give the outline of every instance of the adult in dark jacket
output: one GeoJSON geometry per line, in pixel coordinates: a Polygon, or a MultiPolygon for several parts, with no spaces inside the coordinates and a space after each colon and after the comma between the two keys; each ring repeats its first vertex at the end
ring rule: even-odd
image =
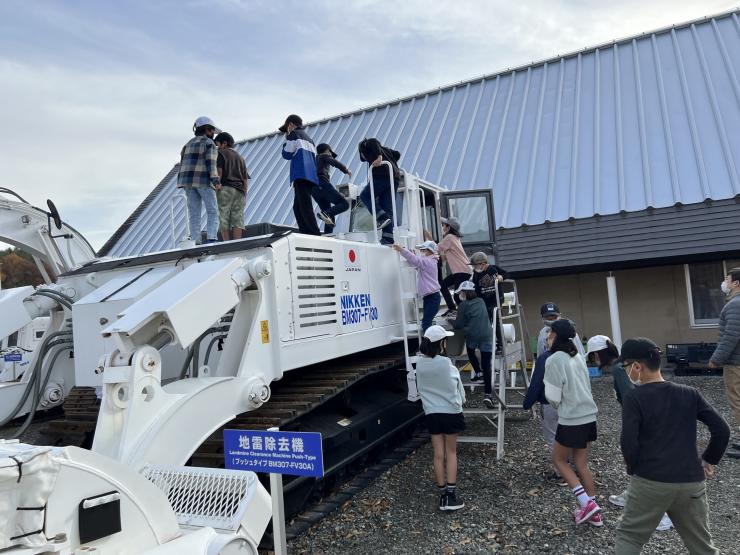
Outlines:
{"type": "Polygon", "coordinates": [[[734,414],[737,435],[732,444],[733,449],[726,454],[733,458],[740,458],[740,268],[733,268],[727,275],[721,286],[728,300],[719,317],[719,341],[709,363],[710,368],[722,367],[727,398],[734,414]]]}
{"type": "Polygon", "coordinates": [[[312,189],[312,196],[321,210],[315,215],[324,222],[324,234],[331,234],[334,229],[336,216],[349,209],[349,202],[335,189],[330,180],[330,168],[333,166],[351,178],[353,173],[343,164],[336,159],[337,155],[328,144],[322,143],[317,146],[317,155],[316,159],[319,184],[312,189]]]}
{"type": "Polygon", "coordinates": [[[708,507],[705,477],[711,477],[728,444],[730,431],[726,422],[706,401],[697,389],[665,381],[660,372],[661,354],[654,342],[644,338],[625,340],[620,358],[631,381],[642,384],[623,397],[621,447],[630,481],[627,492],[625,510],[617,528],[615,551],[616,555],[639,554],[663,515],[667,512],[690,554],[720,554],[712,542],[708,524],[708,507]],[[703,422],[709,428],[710,440],[700,459],[697,451],[697,421],[703,422]]]}
{"type": "Polygon", "coordinates": [[[377,229],[382,230],[381,244],[393,244],[393,230],[394,226],[392,180],[394,191],[399,187],[400,172],[397,163],[400,158],[400,152],[383,146],[377,139],[372,138],[363,140],[358,146],[359,154],[362,161],[368,162],[373,180],[373,191],[371,192],[370,183],[362,190],[359,197],[366,209],[372,213],[372,198],[374,192],[376,223],[377,229]],[[390,162],[391,170],[387,166],[382,162],[390,162]]]}
{"type": "Polygon", "coordinates": [[[318,185],[318,180],[316,164],[316,149],[313,141],[304,130],[302,120],[299,116],[292,114],[286,118],[285,122],[278,130],[285,135],[285,141],[282,148],[282,157],[290,161],[290,181],[294,191],[293,210],[300,233],[312,235],[321,235],[313,210],[311,195],[312,189],[318,185]]]}

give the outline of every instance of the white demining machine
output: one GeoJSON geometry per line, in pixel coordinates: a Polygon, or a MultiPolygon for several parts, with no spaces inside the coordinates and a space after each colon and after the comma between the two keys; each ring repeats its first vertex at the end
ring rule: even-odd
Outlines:
{"type": "MultiPolygon", "coordinates": [[[[415,270],[388,247],[381,245],[366,208],[354,206],[347,230],[334,236],[314,237],[261,225],[261,234],[234,241],[155,253],[133,258],[93,261],[57,276],[55,288],[76,293],[73,305],[58,295],[47,297],[51,322],[39,346],[47,352],[56,341],[69,338],[65,326],[71,317],[74,357],[74,385],[103,392],[90,451],[75,446],[41,447],[0,440],[0,553],[87,553],[208,554],[255,553],[271,515],[270,497],[255,474],[214,468],[223,464],[222,428],[250,429],[277,426],[285,430],[322,431],[325,469],[328,476],[368,453],[378,444],[421,415],[419,403],[408,402],[409,339],[419,338],[419,306],[415,270]]],[[[395,242],[414,248],[426,230],[439,234],[439,216],[452,214],[481,225],[468,235],[470,249],[481,250],[493,246],[493,216],[490,191],[448,192],[405,174],[394,195],[395,242]]],[[[0,299],[2,314],[33,310],[31,299],[0,299]]],[[[285,486],[304,498],[311,495],[299,478],[285,486]]],[[[43,379],[54,374],[57,361],[37,370],[43,379]]],[[[356,199],[356,185],[339,189],[356,199]]]]}
{"type": "Polygon", "coordinates": [[[33,407],[42,410],[60,405],[74,384],[74,371],[72,361],[68,356],[59,358],[65,346],[71,347],[71,305],[79,293],[55,283],[59,275],[95,258],[94,250],[79,232],[62,221],[52,201],[47,201],[48,211],[32,206],[11,189],[0,188],[0,241],[16,247],[31,255],[45,283],[38,287],[26,286],[0,290],[0,422],[0,426],[15,418],[31,412],[33,407]],[[51,349],[49,360],[56,357],[54,378],[42,385],[36,381],[40,373],[32,370],[44,361],[44,356],[39,356],[42,340],[49,328],[56,333],[45,345],[51,349]],[[52,326],[50,311],[56,307],[66,308],[67,312],[59,312],[52,326]]]}

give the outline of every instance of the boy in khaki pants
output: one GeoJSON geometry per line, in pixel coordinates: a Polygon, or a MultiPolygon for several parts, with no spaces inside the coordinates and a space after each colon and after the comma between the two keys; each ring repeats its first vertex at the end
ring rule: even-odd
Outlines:
{"type": "Polygon", "coordinates": [[[708,526],[708,507],[705,478],[714,475],[714,466],[720,461],[729,441],[730,430],[723,418],[710,406],[695,388],[664,381],[660,371],[661,354],[658,347],[648,338],[628,339],[623,345],[620,360],[630,380],[639,386],[626,394],[623,400],[621,448],[631,480],[627,492],[624,514],[618,526],[615,550],[616,555],[639,554],[666,511],[690,554],[720,554],[713,544],[708,526]],[[702,422],[709,428],[711,439],[700,460],[697,454],[697,420],[702,422]]]}

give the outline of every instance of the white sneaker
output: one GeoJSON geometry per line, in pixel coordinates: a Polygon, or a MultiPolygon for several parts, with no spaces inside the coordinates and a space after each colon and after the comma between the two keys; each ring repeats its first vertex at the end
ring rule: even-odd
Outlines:
{"type": "Polygon", "coordinates": [[[669,530],[673,528],[673,524],[670,518],[667,514],[664,514],[660,522],[656,528],[657,531],[665,531],[669,530]]]}
{"type": "Polygon", "coordinates": [[[625,491],[618,495],[609,495],[608,501],[614,505],[620,507],[625,507],[626,503],[625,499],[627,491],[625,491]]]}

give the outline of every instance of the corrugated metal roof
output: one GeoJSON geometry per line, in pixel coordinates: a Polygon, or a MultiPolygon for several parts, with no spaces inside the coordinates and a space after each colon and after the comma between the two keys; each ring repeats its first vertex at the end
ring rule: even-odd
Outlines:
{"type": "MultiPolygon", "coordinates": [[[[735,11],[615,42],[309,124],[306,129],[316,143],[327,141],[362,183],[365,173],[355,151],[361,138],[375,136],[402,152],[401,167],[448,189],[493,188],[497,226],[510,228],[729,198],[740,194],[740,57],[740,10],[735,11]]],[[[236,148],[246,159],[252,178],[245,216],[247,223],[266,221],[290,225],[294,222],[287,163],[279,156],[283,137],[276,132],[239,143],[236,148]]],[[[169,199],[176,190],[174,176],[138,209],[139,215],[121,228],[102,254],[132,255],[170,247],[169,199]]],[[[181,214],[175,223],[180,230],[186,225],[181,214]]]]}

